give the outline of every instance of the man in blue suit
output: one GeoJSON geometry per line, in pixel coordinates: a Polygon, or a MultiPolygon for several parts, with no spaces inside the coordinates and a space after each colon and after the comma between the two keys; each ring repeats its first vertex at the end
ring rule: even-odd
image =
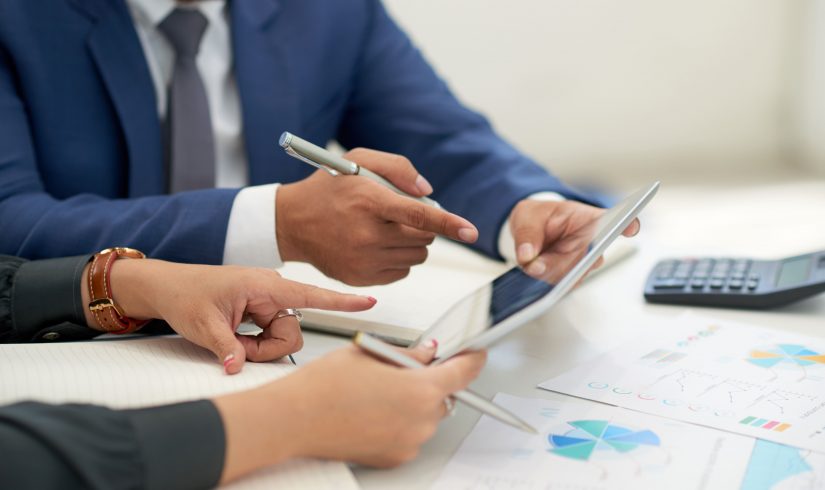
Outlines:
{"type": "Polygon", "coordinates": [[[277,266],[283,259],[310,262],[327,274],[353,284],[385,283],[404,277],[411,266],[424,260],[435,233],[463,241],[491,256],[514,255],[538,275],[571,261],[582,250],[570,251],[578,231],[601,211],[576,201],[584,200],[498,137],[484,118],[462,106],[376,0],[216,0],[177,3],[171,0],[4,0],[0,5],[0,252],[33,258],[77,255],[113,244],[136,247],[155,257],[184,262],[277,266]],[[289,158],[276,144],[278,135],[286,129],[320,145],[335,139],[351,150],[347,157],[387,177],[403,190],[417,196],[430,194],[452,213],[429,208],[357,176],[333,178],[289,158]]]}

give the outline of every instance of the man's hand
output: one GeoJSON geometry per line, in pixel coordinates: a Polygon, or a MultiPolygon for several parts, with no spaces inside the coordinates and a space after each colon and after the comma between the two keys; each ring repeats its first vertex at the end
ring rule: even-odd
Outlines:
{"type": "MultiPolygon", "coordinates": [[[[511,231],[515,242],[517,261],[529,275],[554,283],[561,279],[587,252],[588,243],[593,239],[599,220],[606,210],[574,201],[550,202],[523,200],[513,210],[510,216],[511,231]]],[[[623,235],[632,236],[637,234],[640,228],[640,224],[637,218],[624,230],[623,235]]],[[[594,267],[601,266],[601,257],[594,267]]]]}
{"type": "MultiPolygon", "coordinates": [[[[439,235],[467,243],[477,241],[478,230],[466,219],[398,194],[366,178],[357,176],[331,176],[320,170],[304,180],[283,186],[278,190],[276,210],[276,235],[281,256],[284,261],[300,261],[310,263],[327,275],[352,285],[369,285],[390,283],[407,276],[411,267],[424,262],[427,257],[427,246],[439,235]]],[[[384,177],[404,192],[416,197],[431,194],[432,187],[403,156],[365,149],[354,149],[343,156],[384,177]]]]}

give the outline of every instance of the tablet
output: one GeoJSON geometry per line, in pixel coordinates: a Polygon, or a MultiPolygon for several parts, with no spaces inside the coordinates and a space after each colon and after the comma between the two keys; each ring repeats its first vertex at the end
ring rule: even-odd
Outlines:
{"type": "Polygon", "coordinates": [[[590,225],[584,227],[581,232],[582,240],[589,241],[584,256],[559,277],[536,279],[524,273],[520,267],[514,267],[459,301],[422,334],[415,344],[434,339],[439,343],[436,363],[465,350],[477,350],[486,348],[515,331],[525,324],[546,312],[556,304],[581,280],[607,248],[631,223],[654,196],[659,188],[659,181],[632,194],[607,211],[590,225]]]}

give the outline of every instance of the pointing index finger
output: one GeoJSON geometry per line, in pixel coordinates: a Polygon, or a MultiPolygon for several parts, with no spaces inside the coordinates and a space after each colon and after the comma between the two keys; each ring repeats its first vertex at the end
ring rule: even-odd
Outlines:
{"type": "Polygon", "coordinates": [[[283,287],[276,290],[275,295],[280,303],[295,308],[310,308],[343,311],[360,311],[368,309],[376,304],[376,300],[371,297],[342,293],[295,281],[283,279],[282,283],[283,287]]]}
{"type": "Polygon", "coordinates": [[[475,242],[478,238],[478,231],[474,225],[467,220],[457,215],[448,212],[442,209],[436,208],[402,196],[393,195],[388,197],[387,201],[380,214],[382,218],[421,230],[436,233],[443,236],[469,243],[475,242]]]}

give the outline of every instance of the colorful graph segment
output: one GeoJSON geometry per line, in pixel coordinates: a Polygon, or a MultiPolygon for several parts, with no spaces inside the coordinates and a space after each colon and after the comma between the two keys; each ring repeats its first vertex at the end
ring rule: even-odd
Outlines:
{"type": "Polygon", "coordinates": [[[586,461],[597,451],[613,451],[619,453],[626,453],[637,449],[642,446],[660,446],[660,438],[650,430],[635,431],[622,426],[614,425],[605,420],[579,420],[566,423],[572,428],[564,434],[548,434],[547,439],[551,446],[549,452],[568,458],[586,461]]]}
{"type": "Polygon", "coordinates": [[[821,364],[825,365],[825,354],[819,353],[808,348],[802,345],[792,344],[779,344],[771,348],[763,350],[752,350],[746,360],[752,364],[764,368],[771,368],[781,363],[794,364],[800,366],[808,366],[816,364],[821,364]]]}
{"type": "Polygon", "coordinates": [[[741,486],[741,490],[769,490],[779,483],[796,475],[810,472],[814,469],[804,458],[799,449],[757,439],[754,446],[741,486]]]}
{"type": "Polygon", "coordinates": [[[772,421],[752,416],[748,416],[738,422],[741,424],[771,430],[782,432],[791,427],[791,424],[785,423],[778,421],[772,421]]]}

